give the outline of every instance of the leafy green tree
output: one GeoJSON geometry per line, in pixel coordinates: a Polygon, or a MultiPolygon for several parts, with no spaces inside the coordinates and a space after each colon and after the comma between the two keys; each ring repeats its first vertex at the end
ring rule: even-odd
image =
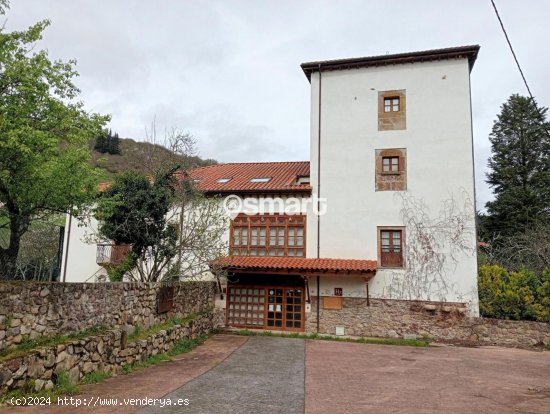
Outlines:
{"type": "MultiPolygon", "coordinates": [[[[114,184],[100,196],[94,216],[99,222],[99,239],[111,239],[115,244],[131,246],[131,251],[122,264],[110,267],[108,271],[111,280],[115,281],[124,279],[151,282],[162,280],[172,280],[191,279],[208,274],[213,260],[227,253],[227,244],[223,238],[228,226],[228,218],[221,207],[221,199],[217,197],[207,197],[198,191],[188,171],[192,166],[192,156],[196,153],[194,137],[177,129],[170,130],[165,137],[165,148],[157,145],[153,127],[153,138],[148,147],[151,151],[146,158],[147,176],[133,171],[115,177],[114,184]]],[[[224,273],[220,270],[218,276],[224,273]]]]}
{"type": "MultiPolygon", "coordinates": [[[[92,137],[96,136],[107,121],[109,117],[86,113],[82,103],[76,100],[79,92],[72,80],[77,74],[74,68],[75,62],[51,61],[46,50],[35,50],[35,45],[50,22],[44,19],[24,31],[8,32],[0,29],[0,226],[9,233],[9,244],[5,247],[0,247],[0,278],[10,279],[14,277],[17,257],[20,249],[21,239],[34,219],[54,211],[59,212],[74,211],[86,205],[93,194],[95,175],[89,164],[90,153],[88,143],[92,137]]],[[[0,9],[2,13],[8,5],[8,1],[0,1],[0,9]]]]}
{"type": "Polygon", "coordinates": [[[487,203],[488,216],[484,221],[487,231],[492,235],[512,236],[523,231],[536,223],[547,221],[550,216],[550,132],[550,125],[546,119],[547,107],[538,111],[532,99],[515,94],[511,96],[502,106],[489,138],[492,145],[492,154],[489,160],[490,171],[487,175],[487,182],[494,189],[495,200],[487,203]]]}
{"type": "Polygon", "coordinates": [[[105,191],[100,198],[95,214],[100,223],[99,229],[100,235],[111,240],[116,244],[122,244],[131,245],[131,252],[123,264],[110,271],[111,280],[121,280],[124,274],[135,268],[140,261],[149,261],[150,266],[145,266],[149,271],[143,271],[143,266],[137,268],[140,281],[157,281],[172,258],[177,255],[177,223],[170,220],[169,213],[174,200],[174,170],[160,174],[153,180],[138,172],[126,172],[117,176],[112,186],[105,191]]]}

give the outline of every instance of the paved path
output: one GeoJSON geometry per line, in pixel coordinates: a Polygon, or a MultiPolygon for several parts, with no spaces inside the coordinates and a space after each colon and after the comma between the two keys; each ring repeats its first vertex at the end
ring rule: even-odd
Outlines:
{"type": "Polygon", "coordinates": [[[305,412],[314,414],[391,413],[550,413],[550,352],[540,352],[503,348],[475,348],[441,347],[420,348],[320,341],[308,341],[306,351],[306,395],[305,412]]]}
{"type": "Polygon", "coordinates": [[[550,413],[550,353],[501,348],[475,348],[439,347],[421,348],[268,337],[247,337],[216,335],[191,352],[168,362],[125,376],[114,377],[100,384],[84,386],[78,398],[100,397],[105,398],[161,398],[165,401],[188,400],[188,405],[173,407],[126,405],[89,409],[82,407],[24,407],[6,409],[6,413],[134,413],[240,413],[330,414],[377,413],[550,413]]]}
{"type": "Polygon", "coordinates": [[[74,397],[82,400],[93,401],[97,398],[104,400],[118,399],[119,405],[98,407],[99,403],[94,407],[57,406],[12,407],[5,409],[7,414],[23,413],[27,414],[44,413],[76,414],[81,412],[102,414],[115,413],[133,413],[141,408],[136,404],[124,405],[123,399],[159,398],[183,385],[218,365],[247,340],[248,337],[224,335],[215,335],[199,346],[188,353],[181,354],[173,358],[173,362],[164,362],[146,369],[136,371],[128,375],[118,375],[98,384],[86,385],[80,385],[81,393],[74,397]]]}
{"type": "Polygon", "coordinates": [[[271,413],[304,413],[304,373],[305,341],[300,339],[261,337],[250,337],[248,341],[217,367],[166,396],[174,401],[178,399],[189,399],[189,405],[185,407],[151,407],[141,410],[140,413],[188,413],[205,414],[214,413],[218,414],[271,413]]]}

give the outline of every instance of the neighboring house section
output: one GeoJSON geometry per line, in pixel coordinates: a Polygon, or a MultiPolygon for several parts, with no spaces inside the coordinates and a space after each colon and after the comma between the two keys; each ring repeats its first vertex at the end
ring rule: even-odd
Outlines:
{"type": "MultiPolygon", "coordinates": [[[[233,225],[229,226],[223,240],[232,249],[254,255],[274,254],[305,255],[305,234],[306,210],[301,203],[297,205],[291,201],[306,199],[311,195],[311,188],[309,181],[309,161],[295,162],[231,163],[198,168],[190,171],[190,177],[196,188],[208,196],[220,196],[222,201],[228,196],[233,196],[240,201],[239,214],[233,225]],[[275,240],[280,244],[270,243],[269,251],[265,251],[266,232],[271,235],[276,234],[276,238],[268,237],[267,241],[275,240]]],[[[68,282],[101,282],[107,280],[107,268],[122,262],[129,250],[128,246],[115,244],[107,240],[98,241],[98,222],[93,217],[79,218],[67,216],[64,254],[61,279],[68,282]]],[[[171,212],[171,219],[178,221],[179,208],[175,213],[171,212]]],[[[105,184],[99,190],[107,188],[105,184]]]]}
{"type": "Polygon", "coordinates": [[[63,249],[63,256],[60,279],[61,282],[85,282],[90,283],[104,281],[108,280],[107,275],[106,267],[111,261],[111,255],[116,255],[117,249],[114,244],[107,241],[96,243],[98,223],[93,217],[79,218],[68,215],[66,215],[65,234],[63,249]]]}

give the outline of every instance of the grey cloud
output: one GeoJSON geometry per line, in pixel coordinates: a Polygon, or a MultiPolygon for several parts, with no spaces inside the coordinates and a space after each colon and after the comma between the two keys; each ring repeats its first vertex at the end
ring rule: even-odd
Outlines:
{"type": "MultiPolygon", "coordinates": [[[[472,91],[478,208],[491,198],[491,192],[484,181],[489,150],[488,134],[502,103],[513,93],[526,93],[489,2],[474,0],[436,2],[432,0],[402,1],[327,0],[281,1],[185,1],[167,0],[150,3],[140,0],[99,1],[95,0],[14,0],[8,15],[7,30],[22,28],[44,18],[52,18],[52,24],[39,47],[47,47],[53,57],[77,59],[83,100],[88,109],[113,115],[111,126],[122,135],[144,140],[144,130],[156,115],[158,128],[177,126],[192,132],[200,142],[201,155],[225,161],[309,159],[309,85],[298,65],[304,61],[399,52],[478,43],[483,47],[472,74],[472,91]]],[[[549,62],[541,57],[548,55],[546,28],[550,10],[545,2],[500,0],[498,6],[537,100],[546,107],[550,102],[549,62]]]]}

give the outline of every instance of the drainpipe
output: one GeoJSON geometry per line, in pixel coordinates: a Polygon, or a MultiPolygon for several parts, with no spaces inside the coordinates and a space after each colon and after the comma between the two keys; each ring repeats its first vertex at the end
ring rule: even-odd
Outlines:
{"type": "MultiPolygon", "coordinates": [[[[319,213],[320,209],[321,183],[321,111],[322,107],[321,103],[322,81],[321,64],[318,65],[319,76],[318,99],[318,143],[317,166],[317,237],[317,258],[320,259],[320,222],[321,218],[319,213]]],[[[320,276],[317,276],[317,322],[317,334],[320,330],[320,276]]]]}
{"type": "Polygon", "coordinates": [[[319,333],[320,329],[320,276],[317,276],[317,321],[316,319],[317,325],[317,333],[319,333]]]}
{"type": "Polygon", "coordinates": [[[72,214],[69,213],[68,227],[67,234],[65,250],[64,261],[64,265],[62,281],[64,284],[66,281],[67,266],[68,260],[68,256],[70,240],[72,221],[72,214]]]}
{"type": "MultiPolygon", "coordinates": [[[[319,213],[320,209],[321,183],[320,177],[321,175],[321,108],[322,110],[321,101],[322,84],[321,63],[318,67],[319,73],[318,103],[318,143],[317,166],[317,213],[319,213]]],[[[317,214],[317,258],[320,258],[320,216],[321,215],[317,214]]]]}

